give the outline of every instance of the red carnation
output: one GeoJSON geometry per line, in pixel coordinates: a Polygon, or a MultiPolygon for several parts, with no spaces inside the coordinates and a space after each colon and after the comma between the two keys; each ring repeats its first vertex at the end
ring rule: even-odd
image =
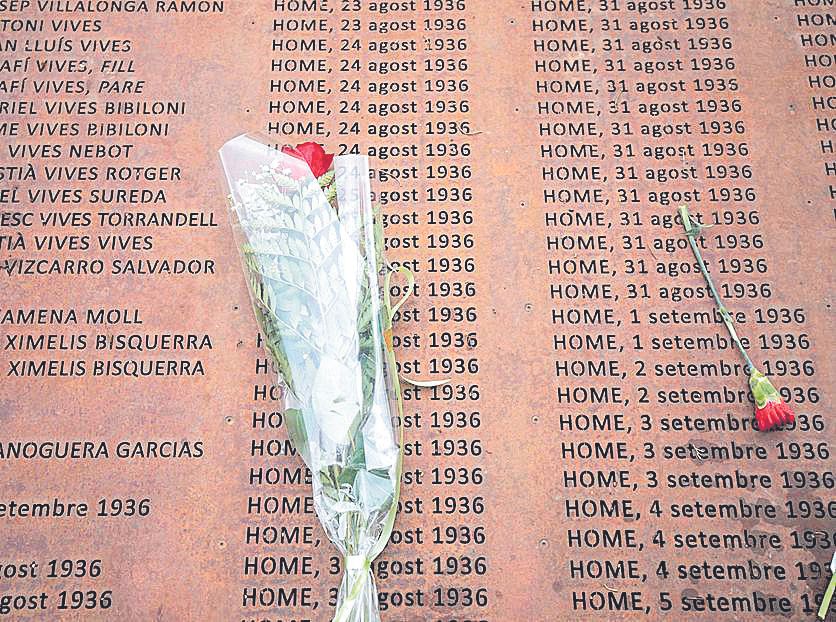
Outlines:
{"type": "Polygon", "coordinates": [[[282,152],[297,158],[307,163],[314,177],[318,178],[327,172],[331,166],[335,155],[326,153],[323,147],[317,143],[313,142],[306,142],[300,144],[295,147],[285,146],[282,148],[282,152]]]}
{"type": "Polygon", "coordinates": [[[771,429],[794,421],[794,414],[790,406],[781,399],[780,395],[769,380],[755,368],[751,370],[749,382],[755,401],[756,408],[755,413],[759,431],[767,431],[771,429]]]}
{"type": "Polygon", "coordinates": [[[782,399],[779,393],[767,377],[756,369],[735,329],[733,318],[724,305],[709,274],[696,240],[705,226],[692,221],[687,206],[680,206],[679,212],[689,244],[710,292],[716,304],[720,316],[732,340],[750,370],[749,383],[755,405],[755,411],[758,429],[764,432],[783,425],[793,423],[795,418],[793,411],[782,399]]]}
{"type": "Polygon", "coordinates": [[[789,406],[785,403],[767,402],[763,408],[756,408],[756,417],[759,431],[767,431],[775,427],[794,422],[794,414],[789,406]]]}

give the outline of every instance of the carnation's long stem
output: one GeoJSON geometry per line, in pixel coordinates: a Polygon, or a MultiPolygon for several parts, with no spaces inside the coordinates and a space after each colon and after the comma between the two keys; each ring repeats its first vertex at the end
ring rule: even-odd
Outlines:
{"type": "Polygon", "coordinates": [[[754,371],[755,367],[735,330],[733,321],[713,283],[695,240],[701,229],[699,224],[692,224],[687,206],[680,206],[679,211],[690,247],[696,259],[701,272],[715,301],[718,310],[729,334],[750,370],[754,371]]]}
{"type": "Polygon", "coordinates": [[[836,591],[836,553],[834,553],[830,568],[832,573],[830,581],[822,599],[821,605],[817,613],[818,619],[825,620],[830,609],[831,602],[836,591]]]}

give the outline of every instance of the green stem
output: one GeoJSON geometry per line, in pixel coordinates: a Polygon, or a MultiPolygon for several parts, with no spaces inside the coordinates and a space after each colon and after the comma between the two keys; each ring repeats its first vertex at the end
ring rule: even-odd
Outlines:
{"type": "Polygon", "coordinates": [[[834,591],[836,591],[836,574],[831,576],[829,584],[823,597],[822,602],[817,614],[820,620],[825,620],[830,609],[830,606],[834,595],[834,591]]]}
{"type": "Polygon", "coordinates": [[[729,334],[750,369],[754,371],[755,367],[735,330],[733,321],[729,312],[726,308],[710,276],[695,239],[699,234],[702,227],[698,224],[692,224],[687,206],[680,206],[679,211],[689,244],[719,312],[729,334]]]}

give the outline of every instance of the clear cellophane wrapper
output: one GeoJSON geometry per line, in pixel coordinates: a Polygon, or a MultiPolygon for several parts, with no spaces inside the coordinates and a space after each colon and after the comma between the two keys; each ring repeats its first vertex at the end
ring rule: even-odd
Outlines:
{"type": "Polygon", "coordinates": [[[364,156],[337,156],[332,169],[317,179],[304,161],[269,146],[259,137],[241,136],[226,143],[220,151],[229,189],[233,227],[258,322],[283,389],[286,427],[291,441],[312,472],[312,491],[316,512],[329,538],[344,556],[344,568],[334,622],[370,622],[379,620],[376,590],[370,564],[387,542],[397,505],[400,476],[400,449],[394,432],[389,385],[391,360],[386,354],[380,277],[382,269],[381,231],[375,221],[370,198],[368,159],[364,156]]]}

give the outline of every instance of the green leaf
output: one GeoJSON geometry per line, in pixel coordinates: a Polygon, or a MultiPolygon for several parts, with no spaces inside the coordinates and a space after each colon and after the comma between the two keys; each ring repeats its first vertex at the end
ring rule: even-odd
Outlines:
{"type": "Polygon", "coordinates": [[[356,497],[360,505],[366,513],[379,512],[385,513],[389,508],[394,498],[395,486],[391,479],[389,479],[388,473],[384,476],[379,475],[377,471],[364,471],[358,473],[355,481],[356,497]]]}
{"type": "Polygon", "coordinates": [[[255,181],[245,180],[240,185],[241,202],[235,207],[245,240],[241,249],[258,320],[269,352],[290,391],[304,404],[310,402],[318,368],[326,352],[331,359],[342,359],[345,366],[360,367],[356,354],[356,319],[359,309],[353,308],[345,273],[345,262],[363,263],[358,249],[342,231],[336,212],[328,203],[316,179],[294,180],[279,173],[256,174],[255,181]]]}
{"type": "Polygon", "coordinates": [[[289,438],[298,452],[299,452],[306,464],[311,465],[311,458],[309,450],[307,429],[305,424],[304,415],[300,409],[286,409],[284,416],[285,425],[287,429],[289,438]]]}
{"type": "Polygon", "coordinates": [[[358,435],[351,455],[344,465],[344,468],[359,470],[365,469],[366,467],[365,446],[362,435],[358,435]]]}

